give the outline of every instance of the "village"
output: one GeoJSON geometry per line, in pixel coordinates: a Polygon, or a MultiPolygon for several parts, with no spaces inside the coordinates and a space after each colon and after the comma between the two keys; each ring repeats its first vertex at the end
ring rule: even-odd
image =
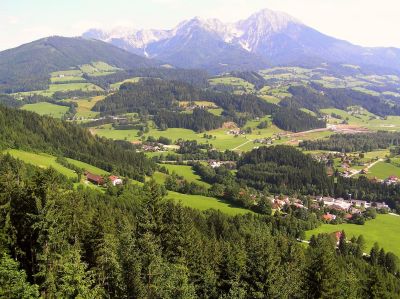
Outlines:
{"type": "MultiPolygon", "coordinates": [[[[310,199],[306,203],[302,200],[285,196],[276,196],[270,198],[273,210],[282,211],[290,207],[309,210],[318,211],[320,216],[320,220],[329,223],[351,222],[351,221],[359,218],[365,213],[374,209],[373,213],[377,212],[385,214],[390,212],[390,207],[384,202],[370,202],[363,200],[348,199],[328,197],[318,196],[308,198],[310,199]]],[[[363,224],[361,223],[355,222],[358,224],[363,224]]]]}

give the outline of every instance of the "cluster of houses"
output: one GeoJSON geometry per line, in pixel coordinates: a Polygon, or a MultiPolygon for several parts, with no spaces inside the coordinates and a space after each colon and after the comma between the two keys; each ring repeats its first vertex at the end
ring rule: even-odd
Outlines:
{"type": "Polygon", "coordinates": [[[151,144],[143,144],[142,146],[142,150],[146,152],[155,152],[164,151],[164,145],[160,143],[153,143],[151,144]]]}
{"type": "MultiPolygon", "coordinates": [[[[106,183],[106,177],[98,175],[93,174],[89,172],[86,172],[85,174],[87,181],[99,186],[104,186],[106,183]]],[[[123,183],[122,179],[117,176],[112,175],[108,177],[108,178],[113,186],[122,185],[123,183]]]]}
{"type": "Polygon", "coordinates": [[[268,138],[264,138],[256,139],[252,142],[257,143],[268,145],[272,145],[273,143],[273,138],[269,137],[268,138]]]}
{"type": "Polygon", "coordinates": [[[308,208],[304,206],[301,200],[297,199],[291,199],[288,197],[277,196],[270,198],[272,204],[272,208],[276,210],[281,210],[284,206],[291,205],[295,206],[298,208],[303,208],[307,209],[308,208]]]}
{"type": "Polygon", "coordinates": [[[228,169],[234,169],[236,167],[236,163],[232,161],[225,161],[209,160],[208,163],[209,166],[215,169],[221,167],[223,165],[228,169]]]}
{"type": "Polygon", "coordinates": [[[245,135],[246,133],[245,131],[240,129],[241,128],[234,128],[236,129],[232,129],[227,132],[228,135],[233,135],[237,136],[241,135],[245,135]]]}
{"type": "MultiPolygon", "coordinates": [[[[344,214],[344,219],[348,220],[352,219],[353,215],[357,214],[361,214],[363,210],[370,208],[375,208],[379,210],[383,209],[390,210],[389,206],[384,202],[373,202],[373,203],[362,200],[346,200],[342,198],[338,198],[326,197],[319,196],[314,198],[313,202],[310,206],[320,211],[321,207],[321,202],[323,207],[327,207],[331,210],[341,212],[344,214]]],[[[276,210],[281,210],[283,207],[288,205],[297,207],[307,209],[303,204],[302,200],[279,196],[275,196],[270,198],[272,204],[272,208],[276,210]]],[[[322,219],[328,222],[335,220],[337,216],[335,214],[327,213],[321,217],[322,219]]]]}
{"type": "Polygon", "coordinates": [[[384,179],[384,183],[387,185],[390,185],[399,184],[400,182],[399,178],[396,176],[389,176],[385,181],[384,179]]]}
{"type": "Polygon", "coordinates": [[[373,203],[362,200],[356,200],[352,199],[348,200],[341,198],[337,198],[337,199],[329,197],[325,197],[319,196],[321,197],[316,197],[316,201],[319,202],[323,202],[325,207],[326,206],[336,210],[347,211],[352,212],[350,211],[357,212],[359,209],[355,207],[365,208],[364,209],[368,208],[385,209],[389,209],[389,207],[384,201],[383,203],[379,202],[373,202],[373,203]]]}

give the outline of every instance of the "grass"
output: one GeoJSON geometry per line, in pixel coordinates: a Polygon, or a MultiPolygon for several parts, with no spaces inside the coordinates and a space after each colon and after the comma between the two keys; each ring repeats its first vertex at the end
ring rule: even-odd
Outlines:
{"type": "Polygon", "coordinates": [[[40,103],[31,104],[27,104],[21,107],[21,109],[37,113],[41,115],[47,115],[52,117],[61,119],[69,109],[68,107],[54,104],[46,102],[38,102],[40,103]]]}
{"type": "Polygon", "coordinates": [[[202,181],[200,176],[196,175],[191,166],[183,165],[165,164],[161,164],[161,166],[164,166],[169,172],[171,175],[174,171],[177,175],[183,176],[188,182],[194,182],[205,187],[209,188],[210,186],[209,184],[202,181]]]}
{"type": "Polygon", "coordinates": [[[97,175],[109,175],[109,172],[89,164],[76,160],[68,158],[67,157],[67,161],[72,164],[84,170],[97,175]]]}
{"type": "Polygon", "coordinates": [[[124,81],[115,83],[110,85],[110,88],[113,89],[119,89],[122,84],[130,82],[128,83],[135,83],[140,82],[138,81],[142,78],[140,77],[132,77],[134,78],[130,78],[125,80],[124,81]]]}
{"type": "MultiPolygon", "coordinates": [[[[207,139],[203,138],[203,133],[197,133],[191,130],[179,128],[170,128],[164,131],[161,131],[155,128],[154,125],[150,124],[150,131],[145,134],[145,138],[151,136],[158,138],[161,136],[167,137],[173,141],[180,139],[195,140],[199,143],[210,143],[218,150],[222,151],[227,150],[247,151],[259,146],[261,144],[254,144],[251,140],[271,137],[275,134],[284,132],[272,124],[271,117],[268,116],[257,120],[248,121],[244,128],[248,127],[252,128],[252,133],[245,135],[241,135],[236,137],[227,133],[230,130],[222,128],[205,132],[209,135],[213,135],[213,139],[207,139]],[[270,126],[264,129],[258,129],[257,127],[259,123],[266,120],[269,122],[270,126]]],[[[92,128],[93,132],[100,136],[116,140],[138,141],[141,138],[137,135],[139,130],[116,130],[110,125],[105,125],[96,128],[92,128]]],[[[323,138],[333,134],[329,131],[328,131],[305,134],[297,138],[296,141],[301,140],[323,138]]],[[[277,143],[282,143],[290,141],[288,138],[283,138],[279,141],[274,142],[277,143]]]]}
{"type": "MultiPolygon", "coordinates": [[[[249,210],[234,206],[227,202],[215,198],[197,195],[192,195],[182,194],[169,191],[167,198],[180,202],[182,205],[196,209],[202,210],[215,209],[232,216],[233,215],[253,213],[249,210]]],[[[56,162],[56,157],[42,153],[38,154],[19,150],[10,149],[5,151],[14,157],[21,160],[26,163],[43,168],[53,167],[58,172],[70,178],[76,178],[77,176],[75,172],[61,165],[56,162]]],[[[71,159],[66,159],[72,164],[98,175],[107,175],[108,172],[83,162],[71,159]]],[[[186,168],[190,166],[179,167],[187,177],[198,180],[198,177],[186,168]]],[[[166,175],[157,171],[153,177],[158,183],[162,184],[165,180],[166,175]]],[[[87,183],[88,187],[99,189],[98,187],[87,183]]]]}
{"type": "Polygon", "coordinates": [[[20,96],[27,96],[35,94],[51,97],[55,92],[64,91],[73,91],[77,90],[88,91],[103,91],[103,89],[91,83],[67,83],[65,84],[50,84],[48,89],[46,90],[31,91],[29,92],[23,92],[15,94],[13,95],[20,96]]]}
{"type": "Polygon", "coordinates": [[[254,92],[254,85],[240,78],[234,77],[218,77],[214,78],[208,80],[211,85],[226,85],[234,87],[234,88],[247,93],[254,92]]]}
{"type": "Polygon", "coordinates": [[[366,239],[367,253],[376,241],[377,243],[387,251],[391,251],[400,257],[400,235],[397,230],[400,226],[400,217],[392,215],[377,215],[377,218],[366,222],[365,225],[345,224],[336,225],[324,224],[316,229],[305,233],[308,240],[312,235],[316,235],[322,233],[330,233],[343,230],[346,232],[348,238],[355,236],[363,235],[366,239]]]}
{"type": "Polygon", "coordinates": [[[80,65],[80,69],[83,73],[88,74],[92,76],[102,76],[114,73],[121,69],[119,69],[108,64],[104,62],[98,61],[100,62],[94,62],[90,64],[80,65]]]}
{"type": "Polygon", "coordinates": [[[392,175],[397,176],[400,174],[400,167],[398,167],[390,163],[384,162],[379,162],[370,168],[368,173],[368,177],[376,177],[379,179],[385,179],[392,175]]]}
{"type": "Polygon", "coordinates": [[[364,109],[363,114],[356,115],[352,115],[348,112],[343,110],[332,108],[327,109],[321,109],[321,112],[330,115],[334,113],[341,116],[342,119],[335,119],[333,118],[329,120],[329,123],[334,124],[341,123],[344,119],[348,121],[349,125],[352,125],[362,127],[369,129],[373,131],[383,130],[390,131],[400,131],[400,116],[389,116],[385,119],[382,119],[371,113],[365,110],[364,109]]]}
{"type": "Polygon", "coordinates": [[[190,195],[173,192],[169,191],[167,197],[167,198],[172,199],[179,202],[183,205],[192,208],[197,209],[202,211],[212,209],[218,210],[226,214],[231,215],[241,215],[249,213],[253,213],[249,210],[238,207],[236,207],[225,201],[214,198],[197,195],[190,195]]]}
{"type": "Polygon", "coordinates": [[[58,172],[64,175],[69,178],[76,178],[77,176],[74,171],[71,170],[56,162],[56,157],[47,154],[41,153],[39,154],[18,150],[13,149],[5,151],[15,158],[19,159],[26,163],[43,168],[48,168],[52,167],[58,172]]]}
{"type": "Polygon", "coordinates": [[[97,117],[99,113],[91,111],[91,110],[96,103],[104,99],[106,97],[104,96],[97,96],[90,98],[86,99],[72,100],[66,100],[69,102],[74,102],[78,104],[77,112],[75,116],[79,119],[89,119],[97,117]]]}

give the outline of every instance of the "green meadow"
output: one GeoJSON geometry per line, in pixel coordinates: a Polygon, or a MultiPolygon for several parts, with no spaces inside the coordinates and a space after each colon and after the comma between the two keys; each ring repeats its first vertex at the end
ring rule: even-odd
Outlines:
{"type": "Polygon", "coordinates": [[[36,94],[51,97],[55,92],[76,91],[74,90],[91,91],[103,91],[103,89],[98,86],[91,83],[81,82],[76,83],[54,84],[50,84],[48,89],[46,90],[42,90],[26,92],[22,92],[13,95],[20,96],[36,94]]]}
{"type": "Polygon", "coordinates": [[[54,104],[46,102],[38,102],[40,103],[31,104],[27,104],[21,107],[21,109],[28,111],[34,112],[41,115],[47,115],[56,118],[62,118],[69,109],[68,107],[54,104]]]}
{"type": "Polygon", "coordinates": [[[80,118],[88,119],[89,118],[93,118],[97,117],[99,113],[97,112],[91,111],[91,110],[96,103],[104,99],[106,97],[104,96],[97,96],[90,98],[86,99],[70,100],[65,100],[68,102],[73,102],[77,103],[78,106],[76,110],[77,112],[75,116],[79,119],[80,118]]]}
{"type": "Polygon", "coordinates": [[[138,81],[142,78],[138,77],[132,77],[134,78],[130,78],[125,80],[124,81],[111,84],[110,87],[112,89],[119,89],[122,84],[127,83],[135,83],[140,82],[138,81]]]}
{"type": "Polygon", "coordinates": [[[249,213],[253,213],[249,210],[238,207],[236,207],[225,201],[214,198],[197,195],[190,195],[173,192],[169,191],[167,197],[168,198],[181,203],[183,205],[192,208],[197,209],[202,211],[212,209],[218,210],[226,214],[231,215],[241,215],[249,213]]]}
{"type": "Polygon", "coordinates": [[[15,158],[19,159],[26,163],[43,168],[47,168],[52,167],[58,172],[64,175],[69,178],[75,178],[77,177],[76,173],[72,170],[67,168],[60,164],[56,162],[56,157],[43,153],[38,154],[19,150],[11,149],[13,150],[7,150],[4,152],[8,153],[15,158]]]}
{"type": "Polygon", "coordinates": [[[400,222],[400,217],[392,215],[383,215],[379,214],[376,219],[368,221],[364,225],[348,224],[333,225],[329,224],[324,224],[313,230],[306,232],[306,238],[309,239],[312,235],[316,235],[322,233],[330,233],[344,230],[348,238],[355,236],[363,235],[366,240],[367,250],[366,248],[367,253],[376,241],[377,243],[387,251],[390,251],[394,253],[398,256],[400,256],[400,236],[399,232],[400,222]]]}
{"type": "Polygon", "coordinates": [[[67,161],[72,164],[84,170],[97,175],[109,175],[110,173],[104,170],[89,164],[76,160],[68,158],[67,157],[67,161]]]}
{"type": "Polygon", "coordinates": [[[225,76],[223,77],[218,77],[210,79],[209,78],[209,83],[212,85],[228,85],[234,87],[234,88],[247,93],[254,92],[254,85],[240,78],[234,77],[225,76]]]}
{"type": "Polygon", "coordinates": [[[164,164],[160,164],[160,166],[164,166],[168,170],[171,175],[174,171],[177,175],[183,176],[188,182],[194,182],[198,184],[206,187],[210,187],[211,186],[207,183],[203,182],[200,177],[194,172],[191,166],[185,165],[164,164]]]}
{"type": "Polygon", "coordinates": [[[371,167],[368,172],[368,177],[372,178],[376,177],[379,179],[385,179],[389,177],[390,176],[399,176],[400,174],[400,167],[397,166],[387,162],[378,162],[378,163],[371,167]]]}

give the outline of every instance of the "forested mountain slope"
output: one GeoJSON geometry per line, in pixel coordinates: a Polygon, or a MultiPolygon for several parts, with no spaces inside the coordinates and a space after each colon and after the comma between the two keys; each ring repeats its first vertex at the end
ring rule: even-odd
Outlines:
{"type": "Polygon", "coordinates": [[[71,69],[80,65],[89,64],[93,62],[101,61],[118,68],[127,69],[150,67],[157,66],[158,63],[131,53],[106,43],[99,41],[80,38],[70,38],[54,36],[38,40],[15,48],[0,52],[0,92],[12,93],[13,92],[46,89],[49,82],[50,74],[52,72],[71,69]]]}
{"type": "Polygon", "coordinates": [[[6,108],[0,105],[0,149],[4,150],[10,148],[38,151],[64,156],[79,160],[96,166],[108,171],[112,170],[135,179],[143,181],[146,174],[151,174],[154,168],[154,164],[145,158],[143,154],[136,153],[134,148],[129,142],[116,142],[106,139],[93,136],[90,131],[79,126],[48,117],[43,117],[34,113],[6,108]]]}

